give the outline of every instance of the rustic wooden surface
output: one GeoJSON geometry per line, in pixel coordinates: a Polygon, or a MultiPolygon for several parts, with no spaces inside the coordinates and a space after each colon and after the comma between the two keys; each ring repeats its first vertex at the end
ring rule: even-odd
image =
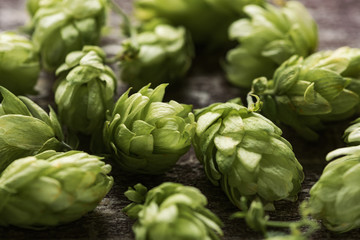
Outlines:
{"type": "MultiPolygon", "coordinates": [[[[112,174],[115,179],[115,185],[109,194],[94,211],[88,214],[78,221],[65,225],[40,231],[21,229],[14,227],[0,228],[0,239],[135,239],[131,230],[132,222],[120,210],[130,202],[122,194],[128,187],[140,182],[151,188],[165,181],[177,182],[198,187],[208,198],[208,207],[218,215],[225,223],[223,239],[262,239],[261,235],[250,230],[242,220],[229,220],[229,215],[238,210],[229,201],[219,188],[213,186],[207,179],[202,168],[192,150],[183,157],[174,168],[164,175],[156,176],[150,176],[130,175],[123,172],[113,164],[112,174]]],[[[302,1],[312,14],[319,24],[320,40],[319,50],[334,49],[344,45],[355,47],[360,47],[360,0],[304,0],[302,1]]],[[[279,220],[298,220],[297,208],[300,202],[308,197],[309,190],[319,177],[326,163],[324,158],[327,152],[343,145],[341,138],[342,133],[350,120],[344,122],[331,125],[323,132],[319,142],[310,144],[301,140],[289,129],[284,128],[284,135],[292,144],[297,157],[303,166],[306,176],[298,201],[294,203],[282,201],[275,204],[278,211],[271,213],[271,218],[279,220]]],[[[195,60],[194,65],[187,78],[175,89],[169,89],[166,98],[189,104],[193,104],[195,108],[206,106],[214,102],[225,101],[236,96],[244,96],[245,92],[228,84],[218,63],[219,59],[207,56],[200,56],[195,60]]],[[[0,0],[0,30],[13,30],[27,22],[28,17],[25,11],[25,0],[0,0]]],[[[311,239],[360,239],[360,230],[356,230],[343,234],[332,233],[323,228],[313,235],[311,239]]],[[[52,83],[45,79],[49,75],[42,75],[38,87],[40,91],[39,96],[35,97],[38,103],[44,106],[52,99],[50,92],[45,90],[52,83]]],[[[120,41],[119,30],[114,30],[109,36],[104,39],[103,44],[108,51],[116,50],[120,41]]],[[[123,8],[130,12],[132,0],[116,0],[123,8]]],[[[116,27],[121,21],[119,17],[111,16],[111,26],[116,27]]],[[[120,93],[126,89],[126,85],[119,84],[120,93]]]]}

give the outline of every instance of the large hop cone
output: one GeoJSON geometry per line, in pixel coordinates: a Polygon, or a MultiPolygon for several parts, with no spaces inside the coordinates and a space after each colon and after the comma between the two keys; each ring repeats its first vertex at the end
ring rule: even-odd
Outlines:
{"type": "Polygon", "coordinates": [[[177,240],[196,240],[200,239],[209,240],[217,240],[222,233],[221,227],[222,223],[216,215],[206,208],[207,200],[205,196],[196,188],[175,183],[168,182],[160,185],[148,191],[143,185],[138,184],[128,190],[125,194],[133,203],[124,208],[124,212],[132,218],[137,219],[136,223],[133,226],[136,240],[166,240],[170,239],[177,240]]]}
{"type": "Polygon", "coordinates": [[[227,55],[227,63],[225,67],[229,81],[238,86],[246,88],[250,88],[253,79],[262,76],[271,77],[277,67],[294,54],[306,57],[315,51],[318,41],[318,36],[316,23],[307,10],[299,1],[289,1],[282,7],[276,7],[268,3],[263,7],[252,5],[245,6],[244,11],[250,18],[244,18],[235,22],[230,26],[229,33],[231,39],[235,39],[240,43],[239,46],[229,51],[227,55]]]}
{"type": "Polygon", "coordinates": [[[240,100],[236,99],[225,103],[216,103],[195,112],[197,121],[197,125],[193,143],[198,159],[203,163],[207,177],[215,185],[220,185],[223,190],[234,204],[240,208],[240,197],[244,196],[251,199],[258,196],[266,203],[269,203],[269,208],[273,201],[284,199],[293,200],[297,198],[297,194],[300,190],[304,175],[301,166],[295,157],[291,146],[285,139],[281,137],[282,131],[269,120],[262,116],[249,110],[245,107],[238,104],[240,100]]]}
{"type": "Polygon", "coordinates": [[[7,90],[0,86],[0,92],[3,98],[3,99],[0,105],[0,173],[13,161],[18,158],[34,155],[47,150],[52,150],[61,151],[68,150],[68,146],[64,142],[64,136],[60,124],[54,111],[50,107],[50,113],[48,114],[39,106],[26,97],[17,97],[7,90]]]}
{"type": "Polygon", "coordinates": [[[76,151],[72,151],[64,153],[59,153],[52,151],[46,151],[36,156],[19,159],[13,162],[0,176],[0,226],[14,225],[21,227],[36,227],[53,226],[70,222],[78,219],[88,212],[93,210],[108,192],[111,188],[113,183],[113,178],[107,175],[111,171],[111,166],[101,161],[99,157],[86,154],[87,153],[76,151]]]}
{"type": "Polygon", "coordinates": [[[310,191],[309,207],[312,215],[316,218],[321,219],[323,224],[331,231],[344,232],[360,227],[360,207],[359,203],[360,195],[360,146],[355,146],[351,147],[341,148],[329,153],[327,156],[327,160],[337,159],[327,165],[317,183],[312,188],[310,191]]]}
{"type": "Polygon", "coordinates": [[[149,174],[159,174],[163,173],[174,165],[180,157],[186,153],[190,147],[195,125],[194,116],[191,112],[192,106],[178,103],[174,100],[167,103],[162,101],[165,91],[166,84],[162,84],[154,89],[149,88],[150,85],[144,87],[137,92],[129,96],[130,89],[119,98],[111,115],[109,115],[104,127],[104,139],[105,145],[115,158],[122,168],[128,171],[133,172],[149,174]]]}
{"type": "Polygon", "coordinates": [[[359,72],[360,56],[360,49],[352,49],[347,47],[343,47],[333,51],[318,52],[306,58],[294,56],[282,64],[276,71],[272,80],[269,81],[265,78],[258,78],[253,81],[252,92],[259,95],[264,104],[262,111],[264,115],[275,121],[283,123],[290,126],[296,130],[300,135],[309,140],[315,140],[319,137],[316,131],[323,128],[325,122],[342,120],[351,116],[358,111],[360,88],[358,88],[359,80],[358,76],[359,72]]]}

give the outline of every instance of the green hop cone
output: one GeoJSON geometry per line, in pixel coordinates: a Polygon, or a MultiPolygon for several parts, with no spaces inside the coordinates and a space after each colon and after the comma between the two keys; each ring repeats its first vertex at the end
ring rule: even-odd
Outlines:
{"type": "Polygon", "coordinates": [[[268,81],[265,77],[253,80],[252,93],[259,95],[263,103],[262,113],[266,116],[275,121],[283,123],[292,127],[303,137],[308,140],[315,140],[319,137],[316,131],[322,129],[325,122],[342,120],[351,116],[357,111],[359,103],[359,94],[347,88],[353,84],[353,78],[347,77],[342,74],[354,69],[352,65],[353,57],[349,52],[355,51],[359,53],[358,49],[353,49],[346,47],[332,51],[318,52],[304,59],[302,57],[294,56],[289,59],[280,66],[276,71],[272,80],[268,81]]]}
{"type": "Polygon", "coordinates": [[[139,34],[134,39],[130,39],[124,42],[123,45],[122,57],[120,63],[121,79],[127,83],[136,90],[138,90],[149,83],[153,86],[157,86],[162,83],[167,82],[171,83],[184,77],[189,69],[190,68],[193,56],[193,48],[191,40],[186,32],[185,28],[181,27],[176,28],[169,25],[162,24],[155,27],[153,31],[146,31],[139,34]],[[137,51],[134,53],[134,48],[137,51]]]}
{"type": "Polygon", "coordinates": [[[191,112],[193,106],[177,103],[175,100],[168,103],[162,102],[165,91],[166,84],[162,84],[154,89],[149,88],[150,84],[144,87],[138,92],[128,96],[130,89],[119,98],[112,113],[105,122],[104,131],[104,144],[117,160],[117,161],[124,170],[137,173],[152,174],[159,174],[163,173],[172,167],[182,155],[183,155],[189,150],[194,132],[195,126],[194,116],[191,112]]]}
{"type": "Polygon", "coordinates": [[[0,226],[14,225],[14,226],[31,228],[51,226],[68,223],[78,219],[87,213],[93,210],[110,190],[113,184],[113,178],[107,175],[111,170],[111,166],[104,163],[100,157],[89,155],[86,153],[78,151],[71,151],[64,153],[59,153],[52,151],[47,151],[38,155],[15,160],[0,176],[0,226]]]}
{"type": "Polygon", "coordinates": [[[227,39],[226,32],[231,23],[240,17],[244,16],[242,9],[247,4],[256,4],[260,5],[264,3],[264,0],[194,0],[190,1],[186,0],[136,0],[134,6],[135,16],[143,22],[147,22],[151,21],[155,18],[160,18],[175,26],[184,26],[190,33],[196,45],[206,45],[210,48],[223,48],[224,46],[229,44],[229,40],[227,39]]]}
{"type": "Polygon", "coordinates": [[[40,64],[38,56],[31,41],[24,37],[14,33],[8,32],[2,32],[0,35],[0,85],[8,89],[17,95],[22,94],[35,94],[34,87],[37,81],[40,70],[40,64]]]}
{"type": "Polygon", "coordinates": [[[312,53],[316,49],[318,41],[317,27],[314,20],[306,9],[300,2],[294,1],[288,1],[285,6],[278,8],[268,3],[264,8],[254,5],[248,5],[243,10],[249,15],[250,19],[241,19],[233,23],[229,29],[230,38],[238,40],[239,46],[229,51],[227,55],[227,63],[225,67],[229,81],[235,85],[245,88],[250,88],[253,79],[262,76],[271,77],[277,67],[294,54],[306,57],[312,53]]]}
{"type": "Polygon", "coordinates": [[[99,129],[102,129],[105,119],[106,111],[112,108],[114,95],[116,90],[116,78],[112,70],[108,66],[104,65],[105,58],[105,54],[99,47],[91,46],[85,46],[82,51],[76,51],[67,55],[65,63],[58,68],[56,72],[58,79],[58,85],[55,94],[55,101],[57,105],[60,121],[68,127],[73,132],[79,132],[88,135],[92,134],[99,129]]]}
{"type": "Polygon", "coordinates": [[[81,0],[60,0],[55,3],[43,6],[37,9],[32,21],[34,32],[32,38],[35,47],[40,53],[43,66],[47,71],[53,71],[63,63],[67,54],[73,51],[81,50],[84,45],[92,45],[98,43],[100,36],[101,29],[105,23],[107,0],[89,0],[85,1],[81,0]]]}
{"type": "Polygon", "coordinates": [[[17,97],[3,87],[0,87],[0,92],[3,98],[3,100],[0,105],[0,173],[13,161],[18,158],[29,156],[39,153],[46,150],[51,150],[62,151],[68,149],[68,146],[63,142],[64,138],[60,124],[54,111],[50,107],[50,111],[49,115],[40,107],[26,97],[17,97]]]}
{"type": "Polygon", "coordinates": [[[326,158],[328,160],[334,160],[327,165],[317,183],[310,189],[309,209],[314,217],[322,220],[322,222],[329,230],[339,232],[345,232],[360,227],[360,207],[359,203],[360,195],[360,188],[359,184],[360,178],[360,146],[356,146],[352,147],[340,148],[329,153],[326,158]]]}
{"type": "Polygon", "coordinates": [[[204,166],[207,177],[214,185],[221,185],[221,187],[233,204],[241,209],[241,196],[251,199],[258,196],[266,204],[268,208],[273,208],[272,202],[280,199],[295,200],[301,188],[301,183],[304,178],[302,167],[296,159],[291,146],[285,139],[281,137],[282,131],[272,122],[261,115],[253,112],[243,106],[238,104],[241,100],[235,99],[225,103],[216,103],[204,108],[195,111],[197,123],[193,144],[197,157],[204,166]]]}
{"type": "Polygon", "coordinates": [[[152,189],[148,193],[146,188],[140,184],[135,185],[134,188],[130,188],[125,194],[130,201],[135,201],[123,209],[126,214],[137,220],[133,227],[136,240],[166,240],[170,239],[175,240],[196,240],[201,239],[212,240],[219,239],[223,234],[221,229],[222,223],[216,215],[206,208],[207,200],[205,196],[196,188],[176,183],[166,182],[152,189]]]}

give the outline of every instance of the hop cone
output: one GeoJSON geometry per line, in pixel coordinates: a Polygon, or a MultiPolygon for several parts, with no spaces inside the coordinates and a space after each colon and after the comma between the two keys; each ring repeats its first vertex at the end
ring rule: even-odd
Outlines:
{"type": "Polygon", "coordinates": [[[130,89],[119,98],[111,115],[105,123],[104,130],[104,138],[105,144],[109,150],[115,157],[122,168],[128,171],[133,172],[149,174],[160,174],[172,167],[181,156],[187,152],[190,147],[195,125],[193,114],[191,112],[191,106],[177,103],[176,101],[171,101],[167,103],[162,102],[165,91],[166,84],[163,84],[154,89],[149,88],[149,85],[143,88],[137,93],[128,96],[130,89]]]}
{"type": "Polygon", "coordinates": [[[173,82],[185,76],[191,65],[193,54],[193,48],[191,40],[183,27],[176,28],[169,25],[162,24],[155,27],[154,31],[146,31],[137,35],[135,40],[129,40],[123,43],[123,57],[120,63],[121,79],[126,82],[136,90],[138,90],[149,83],[155,86],[165,82],[173,82]],[[132,54],[135,48],[137,52],[132,54]]]}
{"type": "Polygon", "coordinates": [[[249,15],[250,19],[241,19],[233,23],[229,30],[230,38],[238,40],[240,45],[234,49],[230,50],[227,55],[227,63],[225,67],[229,81],[235,85],[246,88],[250,88],[253,79],[262,76],[271,77],[277,67],[294,54],[301,56],[308,56],[316,49],[318,40],[317,29],[316,23],[306,9],[300,2],[294,1],[288,1],[286,5],[280,8],[267,4],[264,8],[254,5],[245,6],[244,11],[249,15]]]}
{"type": "Polygon", "coordinates": [[[64,139],[61,127],[57,119],[55,112],[50,108],[50,113],[49,115],[37,105],[29,99],[25,97],[20,97],[18,98],[6,89],[0,86],[0,91],[3,97],[3,100],[0,105],[0,173],[13,161],[18,158],[29,156],[39,153],[46,150],[56,150],[61,151],[67,149],[67,145],[63,143],[63,139],[64,139]]]}
{"type": "Polygon", "coordinates": [[[7,88],[15,94],[20,94],[35,93],[34,89],[33,89],[37,81],[40,69],[39,57],[36,52],[32,43],[26,38],[21,36],[14,33],[6,32],[2,32],[0,35],[0,85],[7,88]]]}
{"type": "Polygon", "coordinates": [[[351,69],[351,59],[346,52],[352,50],[346,47],[330,52],[322,52],[316,53],[305,59],[295,56],[288,60],[278,68],[274,75],[273,80],[268,81],[264,78],[255,79],[253,83],[253,93],[260,95],[261,99],[264,103],[263,112],[269,118],[290,126],[296,130],[300,135],[309,140],[315,140],[319,137],[315,131],[323,128],[323,122],[343,120],[353,115],[357,110],[359,102],[359,94],[346,88],[353,82],[352,78],[343,76],[342,72],[346,72],[351,69]]]}
{"type": "Polygon", "coordinates": [[[301,188],[301,183],[304,177],[301,166],[295,157],[291,146],[285,139],[281,137],[282,131],[269,120],[262,116],[249,110],[243,106],[238,104],[239,99],[235,99],[226,103],[216,103],[195,112],[197,123],[193,144],[198,158],[204,166],[206,174],[210,181],[215,185],[220,185],[233,204],[241,209],[241,204],[240,200],[241,196],[251,199],[258,196],[271,207],[273,201],[284,199],[293,200],[297,198],[297,194],[301,188]]]}
{"type": "Polygon", "coordinates": [[[159,18],[164,19],[171,24],[175,26],[183,26],[189,30],[194,41],[198,45],[206,45],[210,48],[220,48],[229,43],[226,34],[227,30],[231,23],[240,17],[244,16],[242,9],[247,4],[256,4],[260,5],[264,3],[264,0],[190,0],[136,0],[134,8],[136,17],[144,22],[151,21],[155,18],[159,18]]]}
{"type": "Polygon", "coordinates": [[[40,53],[43,66],[47,71],[53,71],[63,63],[67,54],[73,51],[81,50],[84,45],[90,45],[95,44],[99,41],[101,28],[104,24],[105,20],[107,0],[89,0],[85,1],[81,0],[57,0],[51,4],[39,7],[36,12],[32,20],[34,27],[34,32],[32,38],[35,47],[40,53]]]}
{"type": "Polygon", "coordinates": [[[359,184],[360,178],[360,146],[355,146],[338,149],[328,154],[326,158],[328,160],[337,159],[327,165],[317,183],[311,188],[310,193],[309,207],[312,214],[315,218],[321,219],[323,224],[331,231],[344,232],[360,227],[360,207],[359,203],[360,195],[360,188],[359,184]]]}
{"type": "Polygon", "coordinates": [[[129,200],[134,201],[123,210],[131,217],[138,220],[133,226],[136,240],[166,240],[170,239],[177,240],[195,240],[199,239],[210,240],[220,239],[218,235],[222,235],[221,227],[222,223],[218,217],[205,207],[207,204],[207,199],[199,190],[193,187],[185,186],[176,183],[166,182],[152,189],[148,192],[146,188],[140,184],[135,185],[133,190],[131,187],[125,194],[129,200]]]}
{"type": "Polygon", "coordinates": [[[112,107],[114,94],[116,89],[116,78],[113,72],[108,66],[104,65],[105,54],[100,48],[93,46],[85,46],[82,51],[76,51],[67,55],[65,63],[58,68],[56,72],[58,79],[58,86],[55,93],[55,101],[57,105],[60,119],[72,132],[80,132],[87,135],[91,135],[95,131],[102,128],[105,120],[105,112],[112,107]]]}
{"type": "Polygon", "coordinates": [[[53,226],[70,222],[78,219],[88,212],[93,210],[112,187],[113,182],[113,178],[107,175],[111,171],[111,166],[101,161],[99,157],[90,155],[86,153],[78,151],[72,151],[64,153],[57,153],[53,151],[47,151],[34,157],[28,157],[16,160],[3,172],[0,178],[0,226],[14,225],[21,227],[36,227],[53,226]]]}

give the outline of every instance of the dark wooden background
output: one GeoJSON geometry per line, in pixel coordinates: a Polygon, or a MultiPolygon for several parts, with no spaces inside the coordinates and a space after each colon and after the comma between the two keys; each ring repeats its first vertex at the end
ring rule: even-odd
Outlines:
{"type": "MultiPolygon", "coordinates": [[[[207,179],[202,168],[192,150],[181,159],[175,167],[164,175],[153,176],[130,175],[123,172],[113,164],[112,174],[115,179],[115,185],[107,196],[96,209],[79,220],[69,224],[41,231],[26,230],[14,227],[0,227],[0,239],[134,239],[131,227],[133,222],[120,210],[130,202],[122,195],[128,187],[140,182],[151,188],[165,181],[172,181],[194,186],[200,189],[207,197],[209,203],[208,207],[218,215],[225,223],[223,239],[262,239],[261,235],[250,230],[242,220],[229,220],[229,216],[237,210],[229,201],[219,188],[213,186],[207,179]]],[[[273,219],[282,220],[294,220],[298,219],[297,209],[300,202],[308,197],[309,190],[319,177],[326,163],[324,158],[328,152],[343,145],[341,137],[344,130],[351,120],[329,125],[327,129],[322,132],[318,143],[307,143],[300,139],[289,129],[283,127],[284,135],[292,144],[298,160],[302,163],[306,176],[298,201],[293,203],[282,201],[276,203],[277,211],[270,214],[273,219]]],[[[346,45],[353,47],[360,47],[360,0],[302,0],[317,21],[319,26],[320,39],[319,50],[333,49],[346,45]]],[[[219,66],[219,57],[199,56],[197,57],[187,78],[175,89],[168,89],[166,98],[189,104],[193,104],[195,108],[203,107],[215,102],[224,101],[239,96],[244,96],[246,92],[238,89],[227,83],[222,70],[219,66]]],[[[14,30],[28,21],[28,17],[25,11],[25,0],[0,0],[0,30],[14,30]]],[[[117,27],[121,20],[118,16],[111,15],[110,24],[113,29],[102,43],[107,52],[117,52],[121,41],[120,32],[117,27]]],[[[33,98],[41,105],[45,106],[51,101],[52,96],[49,90],[52,82],[48,79],[48,75],[42,74],[38,85],[39,95],[33,98]]],[[[332,233],[323,228],[312,236],[313,239],[360,239],[360,230],[354,230],[344,234],[338,234],[332,233]]],[[[116,0],[127,12],[131,11],[132,0],[116,0]]],[[[121,83],[119,87],[119,95],[128,87],[121,83]]]]}

